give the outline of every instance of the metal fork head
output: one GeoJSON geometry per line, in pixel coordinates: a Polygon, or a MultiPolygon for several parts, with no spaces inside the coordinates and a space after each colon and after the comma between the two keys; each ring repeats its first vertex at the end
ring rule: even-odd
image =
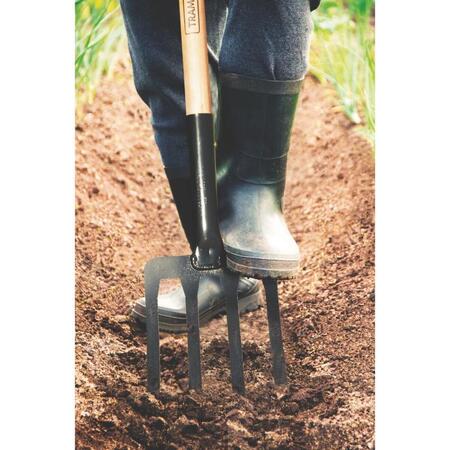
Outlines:
{"type": "MultiPolygon", "coordinates": [[[[159,340],[158,307],[158,295],[160,280],[179,278],[186,297],[186,317],[188,341],[188,359],[189,385],[190,389],[200,390],[202,386],[198,302],[197,294],[201,277],[207,274],[221,274],[222,287],[226,300],[227,322],[230,357],[231,381],[233,389],[240,393],[245,393],[242,350],[238,306],[238,290],[239,274],[222,269],[210,270],[198,270],[193,267],[191,261],[191,256],[170,256],[155,258],[147,262],[144,273],[147,327],[147,362],[148,370],[147,387],[150,392],[157,392],[160,388],[160,363],[159,340]]],[[[272,363],[274,379],[276,384],[282,384],[286,382],[286,373],[281,331],[277,285],[277,281],[273,279],[263,279],[266,295],[270,339],[272,351],[272,363]]]]}
{"type": "MultiPolygon", "coordinates": [[[[158,257],[151,260],[146,264],[144,276],[145,284],[145,294],[147,314],[147,355],[148,375],[147,384],[149,392],[157,392],[160,387],[160,364],[159,341],[158,306],[157,302],[160,280],[179,278],[186,297],[186,316],[188,340],[188,355],[189,387],[196,390],[200,390],[202,386],[201,370],[198,301],[197,295],[200,278],[207,274],[217,274],[223,269],[209,270],[197,270],[191,265],[191,256],[177,256],[173,257],[158,257]]],[[[237,299],[237,290],[239,275],[226,271],[220,273],[226,300],[228,329],[230,350],[231,374],[233,388],[239,392],[244,392],[243,363],[237,299]]]]}

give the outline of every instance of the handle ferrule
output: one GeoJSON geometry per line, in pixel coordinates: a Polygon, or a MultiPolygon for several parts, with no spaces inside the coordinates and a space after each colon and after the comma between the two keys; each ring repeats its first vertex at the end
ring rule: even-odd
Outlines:
{"type": "Polygon", "coordinates": [[[195,178],[197,197],[197,246],[192,256],[192,263],[196,269],[213,269],[221,267],[224,250],[217,220],[217,202],[216,169],[213,129],[213,114],[196,114],[187,116],[188,125],[190,133],[196,179],[195,178]]]}
{"type": "Polygon", "coordinates": [[[205,0],[179,0],[183,64],[185,94],[186,112],[194,164],[194,169],[197,198],[197,246],[191,257],[192,265],[198,269],[215,269],[221,267],[224,253],[217,218],[217,201],[216,172],[212,113],[206,26],[205,5],[205,0]]]}

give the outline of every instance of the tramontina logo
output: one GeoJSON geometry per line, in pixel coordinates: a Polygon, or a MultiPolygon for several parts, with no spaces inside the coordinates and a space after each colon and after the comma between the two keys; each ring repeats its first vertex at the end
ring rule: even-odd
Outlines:
{"type": "Polygon", "coordinates": [[[199,33],[200,29],[199,16],[199,11],[198,0],[184,0],[184,8],[185,26],[185,30],[186,34],[199,33]]]}

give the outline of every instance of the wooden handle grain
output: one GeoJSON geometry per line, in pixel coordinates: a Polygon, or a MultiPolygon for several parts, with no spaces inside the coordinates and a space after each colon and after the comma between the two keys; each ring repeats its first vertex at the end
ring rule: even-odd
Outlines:
{"type": "Polygon", "coordinates": [[[212,113],[209,75],[206,23],[205,6],[205,0],[179,0],[181,33],[184,79],[186,110],[187,115],[195,114],[212,113]]]}

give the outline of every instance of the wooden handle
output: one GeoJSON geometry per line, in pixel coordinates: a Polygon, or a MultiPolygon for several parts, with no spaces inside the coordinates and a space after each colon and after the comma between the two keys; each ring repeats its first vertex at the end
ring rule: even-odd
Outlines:
{"type": "Polygon", "coordinates": [[[206,21],[205,8],[205,0],[179,0],[181,33],[184,79],[186,110],[187,115],[207,113],[212,113],[209,74],[207,43],[206,21]]]}

